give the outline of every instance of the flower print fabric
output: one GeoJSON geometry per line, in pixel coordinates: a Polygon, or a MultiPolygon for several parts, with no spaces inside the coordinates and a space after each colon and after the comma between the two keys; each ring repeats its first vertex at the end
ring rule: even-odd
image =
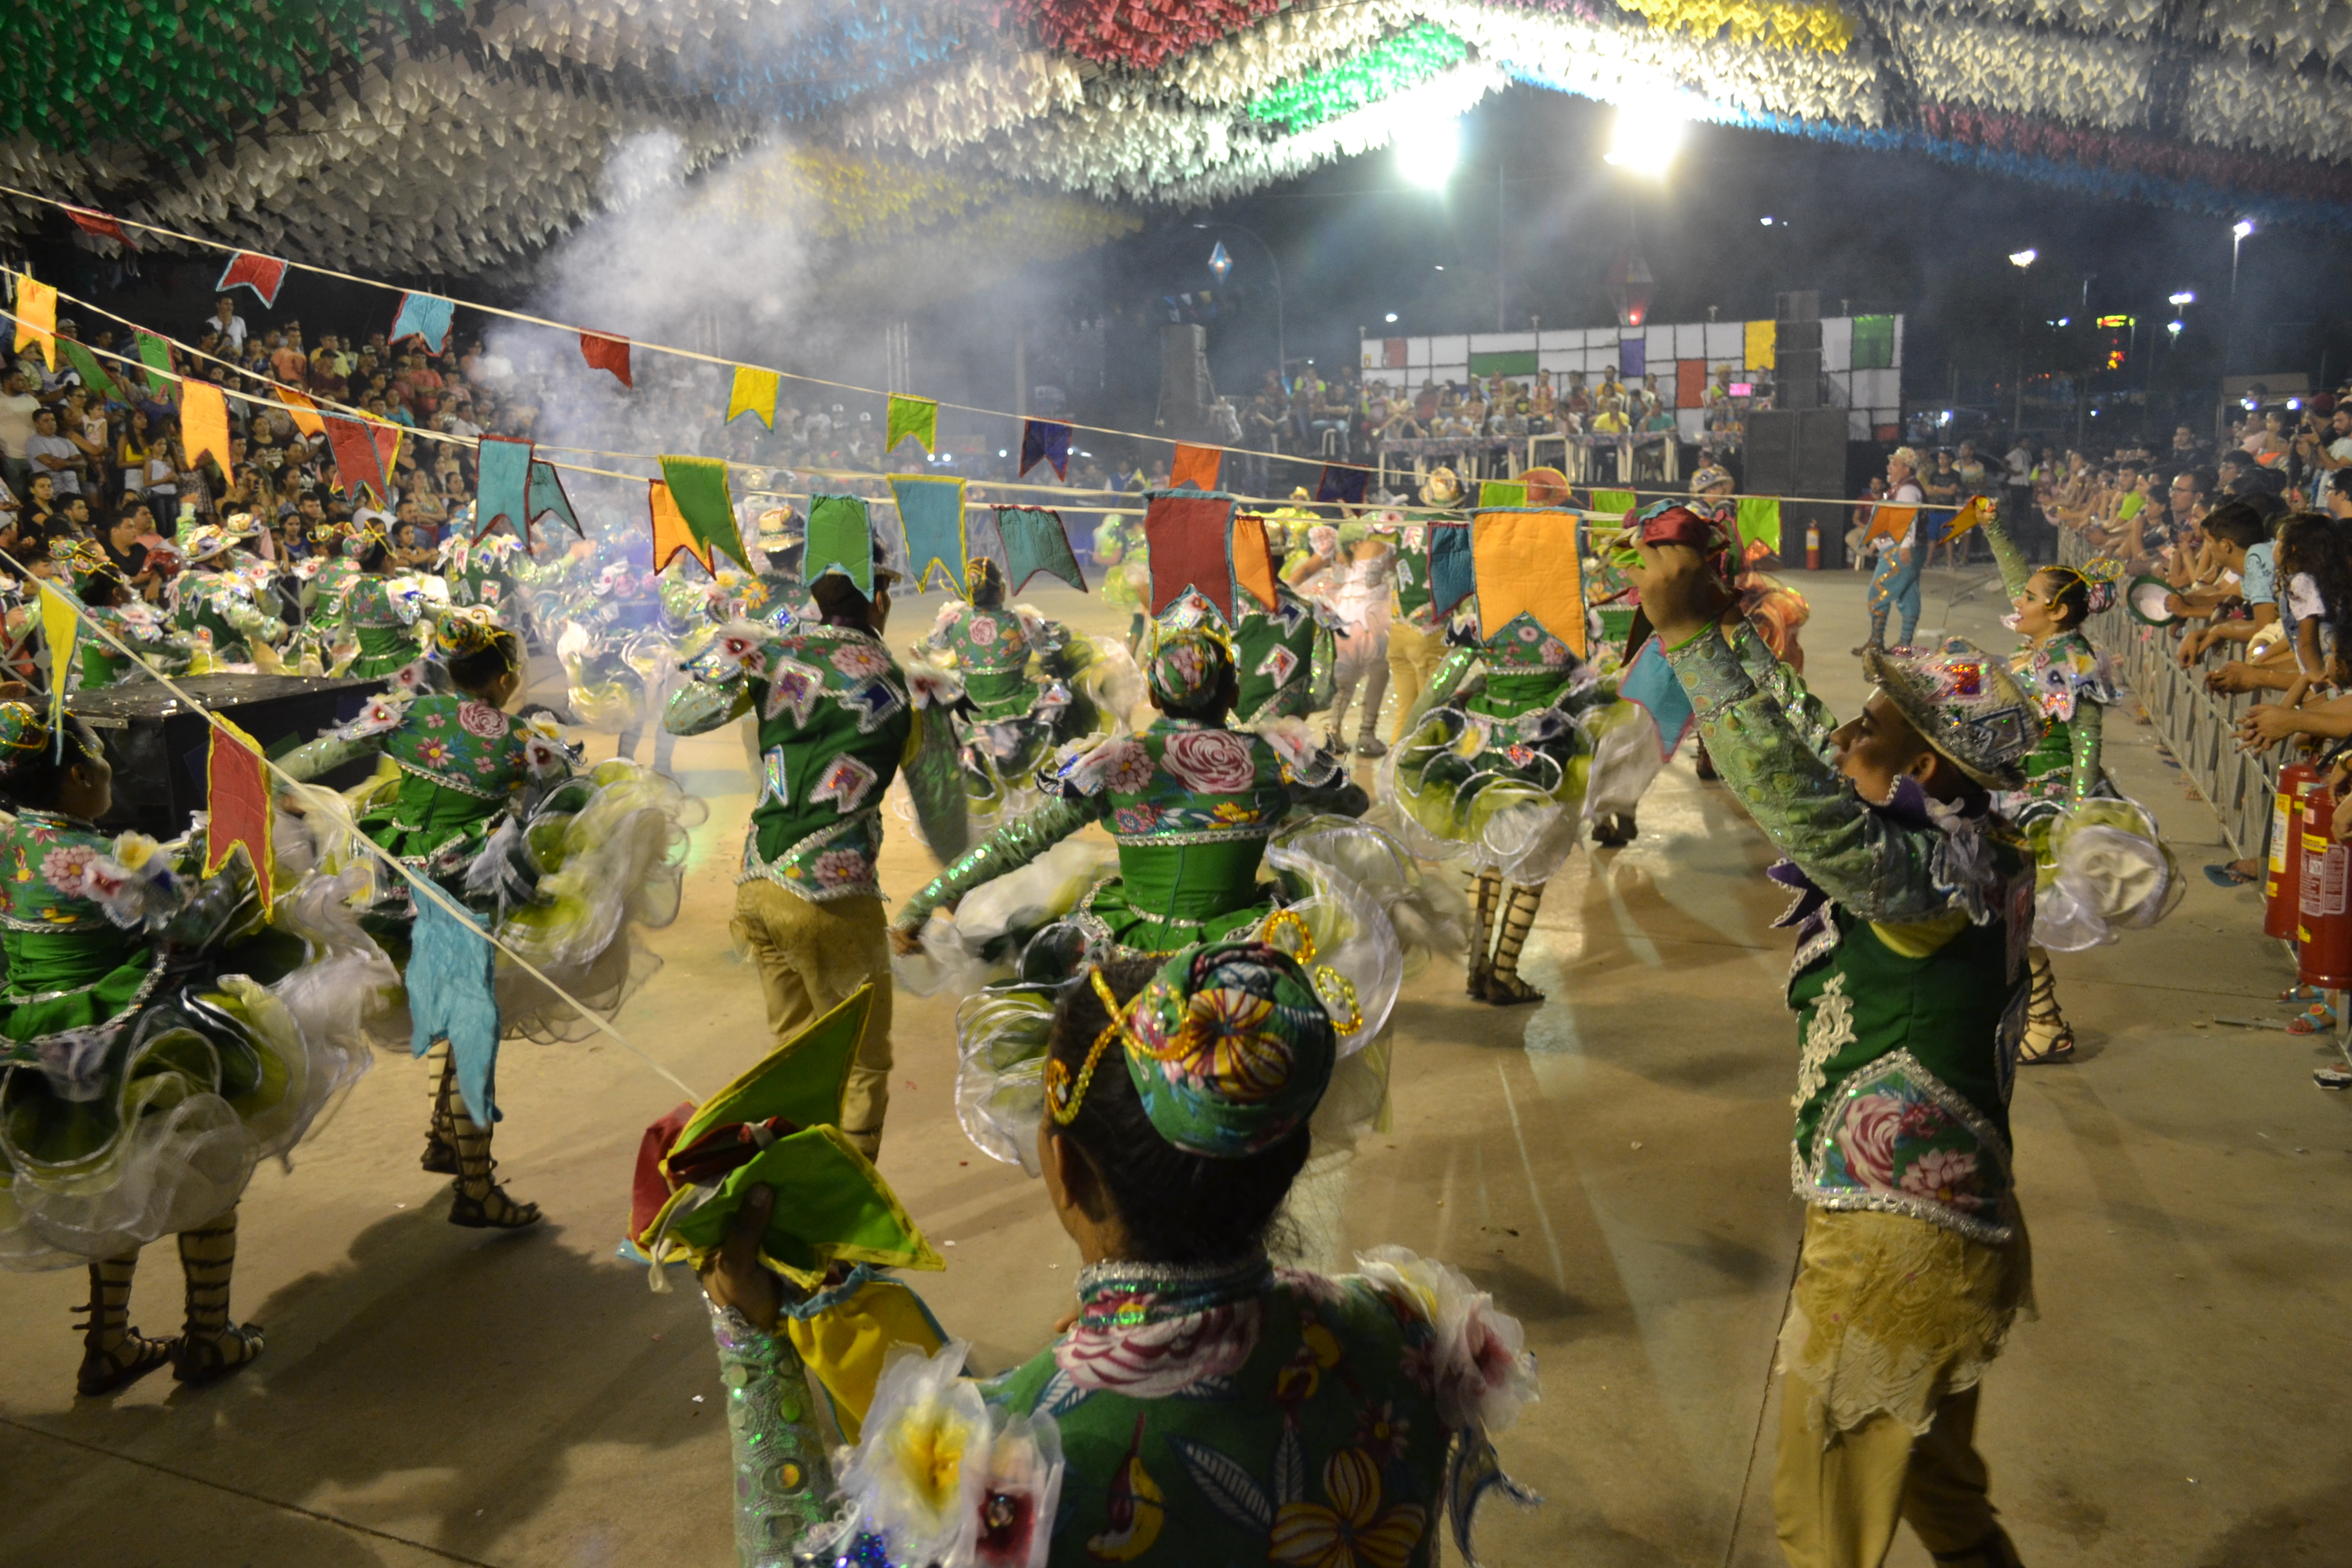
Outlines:
{"type": "Polygon", "coordinates": [[[1170,773],[1187,788],[1204,794],[1237,794],[1248,789],[1255,780],[1255,769],[1250,743],[1229,731],[1205,729],[1178,731],[1169,736],[1161,756],[1170,773]]]}

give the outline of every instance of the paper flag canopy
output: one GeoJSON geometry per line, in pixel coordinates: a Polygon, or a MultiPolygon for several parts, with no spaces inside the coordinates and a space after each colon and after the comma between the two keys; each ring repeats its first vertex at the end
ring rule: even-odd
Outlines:
{"type": "Polygon", "coordinates": [[[808,1026],[696,1110],[669,1143],[657,1166],[676,1188],[653,1221],[639,1229],[635,1239],[646,1247],[673,1242],[697,1258],[719,1246],[750,1190],[764,1184],[778,1194],[761,1250],[764,1259],[803,1286],[814,1286],[833,1261],[933,1269],[945,1267],[878,1172],[844,1136],[838,1125],[848,1074],[872,1018],[874,989],[870,984],[808,1026]],[[715,1180],[675,1184],[681,1168],[733,1164],[715,1180]],[[760,1152],[739,1163],[740,1151],[749,1144],[760,1152]]]}

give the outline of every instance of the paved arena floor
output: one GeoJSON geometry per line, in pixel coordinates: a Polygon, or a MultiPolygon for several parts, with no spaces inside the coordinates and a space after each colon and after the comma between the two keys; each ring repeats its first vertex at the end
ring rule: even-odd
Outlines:
{"type": "MultiPolygon", "coordinates": [[[[72,1398],[81,1272],[8,1278],[0,1366],[0,1562],[58,1568],[415,1568],[455,1563],[519,1568],[725,1567],[732,1559],[721,1393],[698,1291],[649,1292],[644,1270],[616,1258],[639,1133],[682,1097],[644,1063],[610,1043],[506,1049],[500,1173],[550,1223],[509,1237],[446,1226],[447,1182],[416,1168],[428,1091],[422,1067],[385,1056],[293,1163],[260,1173],[245,1200],[236,1310],[269,1331],[266,1358],[226,1384],[191,1394],[159,1374],[115,1398],[72,1398]]],[[[1578,856],[1550,889],[1526,971],[1551,997],[1541,1008],[1499,1012],[1463,1001],[1457,971],[1419,975],[1396,1010],[1392,1124],[1300,1193],[1298,1220],[1317,1263],[1390,1241],[1459,1264],[1526,1321],[1544,1394],[1501,1445],[1509,1468],[1549,1500],[1534,1512],[1489,1508],[1481,1549],[1496,1568],[1771,1565],[1769,1371],[1802,1216],[1786,1182],[1795,1037],[1780,994],[1790,955],[1766,845],[1722,788],[1697,781],[1685,755],[1654,787],[1632,847],[1578,856]]],[[[2118,946],[2056,961],[2083,1048],[2074,1065],[2022,1072],[2013,1110],[2021,1193],[2033,1231],[2040,1310],[1988,1379],[1980,1434],[2003,1511],[2028,1563],[2232,1568],[2352,1562],[2352,1376],[2334,1356],[2352,1289],[2352,1103],[2313,1088],[2315,1043],[2216,1018],[2282,1019],[2289,967],[2260,936],[2257,897],[2208,885],[2219,829],[2142,726],[2119,712],[2107,727],[2110,771],[2161,817],[2191,882],[2170,921],[2118,946]]],[[[990,1371],[1047,1343],[1076,1264],[1034,1184],[972,1150],[952,1117],[952,999],[898,997],[894,1100],[881,1166],[950,1263],[918,1286],[990,1371]]],[[[735,734],[682,742],[677,765],[709,804],[679,921],[651,939],[667,965],[618,1019],[632,1042],[705,1093],[764,1051],[758,989],[725,934],[749,791],[735,734]]],[[[1815,605],[1806,637],[1815,686],[1842,714],[1859,703],[1860,579],[1793,574],[1815,605]]],[[[1927,622],[2007,648],[1997,586],[1986,568],[1929,574],[1927,622]]],[[[176,1258],[154,1246],[133,1298],[134,1322],[173,1332],[181,1300],[176,1258]]],[[[1031,601],[1088,632],[1124,629],[1101,601],[1053,585],[1031,601]]],[[[884,884],[903,898],[931,868],[903,831],[885,853],[884,884]]],[[[891,641],[919,636],[937,601],[903,605],[891,641]]],[[[1893,1561],[1918,1568],[1929,1558],[1906,1536],[1893,1561]]]]}

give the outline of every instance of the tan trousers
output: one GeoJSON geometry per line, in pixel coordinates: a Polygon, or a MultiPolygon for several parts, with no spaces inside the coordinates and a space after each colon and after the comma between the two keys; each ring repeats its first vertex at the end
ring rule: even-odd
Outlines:
{"type": "Polygon", "coordinates": [[[1445,651],[1442,635],[1433,631],[1425,631],[1398,617],[1390,623],[1387,648],[1389,688],[1396,704],[1390,742],[1392,745],[1403,740],[1410,713],[1428,684],[1445,651]]]}
{"type": "Polygon", "coordinates": [[[1972,1446],[1979,1390],[1975,1385],[1941,1400],[1928,1433],[1916,1439],[1903,1423],[1883,1413],[1849,1430],[1834,1433],[1824,1448],[1821,1433],[1809,1427],[1807,1388],[1801,1377],[1783,1373],[1781,1425],[1772,1491],[1780,1542],[1790,1568],[1879,1568],[1891,1547],[1898,1520],[1908,1522],[1936,1560],[1967,1568],[2011,1568],[2018,1561],[1989,1500],[1987,1466],[1972,1446]]]}
{"type": "Polygon", "coordinates": [[[892,979],[884,907],[879,899],[856,897],[810,902],[766,879],[740,883],[730,932],[751,957],[759,973],[773,1042],[779,1047],[807,1024],[845,1001],[869,980],[875,987],[868,1028],[846,1081],[841,1131],[869,1158],[877,1155],[887,1104],[892,1053],[890,1037],[892,979]]]}

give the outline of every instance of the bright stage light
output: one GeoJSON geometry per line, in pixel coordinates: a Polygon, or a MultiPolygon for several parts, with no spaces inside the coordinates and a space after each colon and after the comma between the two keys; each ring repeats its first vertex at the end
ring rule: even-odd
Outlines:
{"type": "Polygon", "coordinates": [[[2240,240],[2252,236],[2256,230],[2255,226],[2252,220],[2240,220],[2232,228],[2233,237],[2240,240]]]}
{"type": "Polygon", "coordinates": [[[2166,330],[2176,341],[2179,333],[2185,330],[2185,322],[2177,319],[2167,323],[2166,330]]]}
{"type": "Polygon", "coordinates": [[[1675,96],[1664,92],[1620,103],[1617,109],[1605,162],[1647,178],[1664,177],[1686,132],[1688,118],[1675,96]]]}
{"type": "Polygon", "coordinates": [[[1385,317],[1385,321],[1389,323],[1395,323],[1399,318],[1397,312],[1388,312],[1385,317]]]}
{"type": "Polygon", "coordinates": [[[1440,189],[1445,184],[1458,160],[1461,132],[1459,121],[1453,121],[1423,132],[1411,132],[1400,138],[1395,145],[1399,169],[1409,183],[1429,189],[1440,189]]]}
{"type": "Polygon", "coordinates": [[[2030,268],[2038,258],[2038,250],[2027,248],[2010,254],[2008,258],[2011,264],[2022,269],[2030,268]]]}
{"type": "Polygon", "coordinates": [[[2178,307],[2189,305],[2195,302],[2196,296],[2193,290],[2185,289],[2168,296],[2168,303],[2178,307]]]}
{"type": "Polygon", "coordinates": [[[1775,219],[1772,216],[1767,215],[1760,218],[1760,224],[1764,226],[1770,226],[1774,225],[1775,219]]]}

